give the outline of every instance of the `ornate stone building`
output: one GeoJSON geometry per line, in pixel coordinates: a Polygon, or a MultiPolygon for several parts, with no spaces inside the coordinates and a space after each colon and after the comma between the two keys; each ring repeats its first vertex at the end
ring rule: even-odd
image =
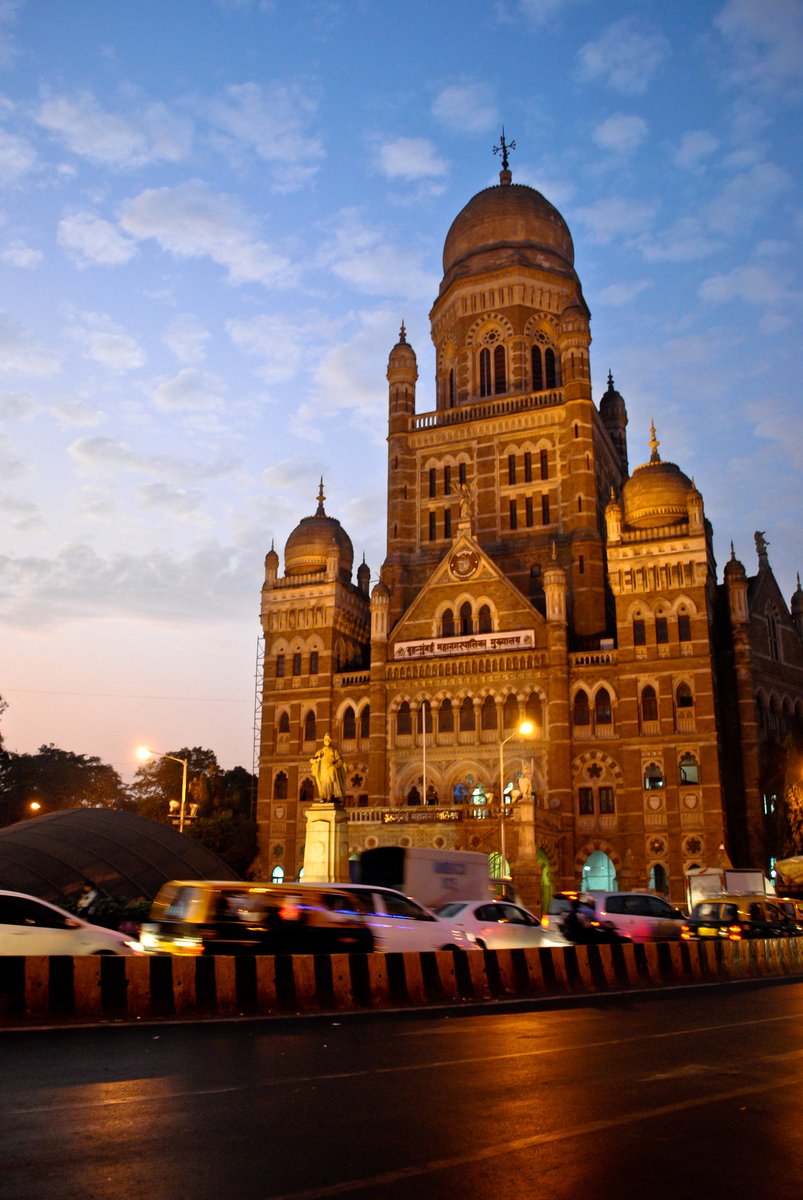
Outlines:
{"type": "Polygon", "coordinates": [[[313,794],[309,759],[329,732],[348,762],[349,851],[380,844],[452,846],[486,851],[497,875],[503,851],[522,899],[536,907],[559,886],[652,886],[681,901],[688,867],[715,864],[727,852],[738,864],[769,866],[764,813],[779,770],[772,748],[803,716],[803,592],[798,585],[790,613],[772,576],[763,535],[756,535],[760,568],[752,580],[733,557],[719,586],[702,494],[678,466],[662,459],[653,426],[647,461],[629,472],[626,406],[611,377],[598,405],[591,395],[589,311],[575,269],[571,234],[559,212],[536,190],[514,183],[505,163],[498,185],[479,192],[458,215],[445,238],[441,287],[430,314],[436,357],[435,402],[417,412],[417,360],[403,330],[389,357],[387,552],[376,586],[364,561],[353,575],[353,545],[338,521],[326,513],[322,483],[315,514],[302,519],[286,541],[283,575],[276,550],[268,552],[262,598],[264,653],[258,816],[263,873],[293,879],[303,864],[304,814],[313,794]],[[535,726],[529,737],[518,730],[525,719],[535,726]]]}

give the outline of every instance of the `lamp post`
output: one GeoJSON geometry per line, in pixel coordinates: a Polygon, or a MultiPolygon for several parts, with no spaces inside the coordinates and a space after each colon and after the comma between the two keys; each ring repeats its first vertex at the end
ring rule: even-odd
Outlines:
{"type": "Polygon", "coordinates": [[[137,756],[143,761],[155,756],[171,760],[182,765],[182,776],[181,797],[179,811],[179,832],[183,833],[185,817],[188,760],[142,746],[137,749],[137,756]]]}
{"type": "Polygon", "coordinates": [[[535,727],[531,721],[525,720],[506,738],[499,741],[499,777],[500,799],[500,852],[501,856],[500,869],[500,879],[504,881],[507,877],[506,872],[506,846],[505,827],[506,809],[504,775],[504,748],[508,742],[517,737],[529,737],[534,731],[535,727]]]}

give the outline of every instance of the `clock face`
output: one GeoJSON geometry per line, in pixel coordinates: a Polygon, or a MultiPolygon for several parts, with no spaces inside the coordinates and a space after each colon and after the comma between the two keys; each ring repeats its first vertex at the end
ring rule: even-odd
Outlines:
{"type": "Polygon", "coordinates": [[[458,578],[465,579],[474,574],[478,568],[479,564],[479,555],[474,551],[466,549],[457,552],[453,554],[449,562],[449,567],[452,574],[458,578]]]}

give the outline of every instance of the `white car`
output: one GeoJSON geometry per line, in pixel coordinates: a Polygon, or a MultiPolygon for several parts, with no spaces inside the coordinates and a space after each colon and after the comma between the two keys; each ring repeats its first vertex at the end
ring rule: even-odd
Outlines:
{"type": "Polygon", "coordinates": [[[364,917],[374,936],[375,950],[382,952],[428,951],[470,949],[475,946],[466,933],[455,923],[437,915],[413,899],[393,889],[366,884],[338,883],[337,887],[354,895],[365,909],[364,917]]]}
{"type": "Polygon", "coordinates": [[[544,944],[539,919],[523,907],[507,901],[482,899],[453,901],[438,908],[437,913],[462,929],[472,938],[478,948],[491,950],[539,947],[544,944]]]}
{"type": "Polygon", "coordinates": [[[8,891],[0,891],[0,955],[7,956],[60,955],[71,956],[94,955],[128,955],[144,953],[137,939],[118,932],[93,925],[44,900],[24,894],[8,891]]]}

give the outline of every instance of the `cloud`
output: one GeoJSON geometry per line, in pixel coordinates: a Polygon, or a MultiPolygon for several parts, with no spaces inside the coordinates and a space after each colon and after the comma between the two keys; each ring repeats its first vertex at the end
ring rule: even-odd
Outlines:
{"type": "Polygon", "coordinates": [[[7,371],[36,376],[51,376],[59,370],[59,361],[51,352],[34,342],[8,313],[0,312],[0,372],[7,371]]]}
{"type": "Polygon", "coordinates": [[[638,148],[647,136],[648,130],[647,123],[639,116],[623,114],[618,114],[608,118],[596,127],[593,132],[593,140],[601,149],[621,154],[630,154],[638,148]]]}
{"type": "Polygon", "coordinates": [[[26,141],[4,130],[0,130],[0,185],[10,186],[15,185],[32,172],[37,163],[37,157],[35,149],[26,141]]]}
{"type": "Polygon", "coordinates": [[[182,516],[193,515],[201,511],[205,500],[205,494],[198,490],[180,488],[161,482],[146,483],[137,488],[137,494],[145,508],[157,508],[165,510],[176,516],[182,516]]]}
{"type": "Polygon", "coordinates": [[[263,314],[254,317],[232,319],[226,322],[226,329],[233,343],[243,352],[260,360],[258,371],[260,379],[268,385],[284,382],[294,377],[302,366],[310,338],[315,336],[317,320],[304,321],[303,326],[295,323],[280,315],[263,314]]]}
{"type": "Polygon", "coordinates": [[[103,110],[90,91],[69,95],[57,95],[46,91],[33,115],[36,122],[61,142],[71,152],[96,164],[118,169],[134,169],[158,162],[179,162],[187,156],[192,142],[192,128],[187,119],[171,114],[163,103],[145,104],[130,116],[122,116],[103,110]]]}
{"type": "Polygon", "coordinates": [[[101,411],[79,400],[66,400],[58,404],[53,405],[51,412],[56,419],[62,426],[73,427],[80,427],[95,426],[103,423],[105,416],[101,411]]]}
{"type": "Polygon", "coordinates": [[[115,373],[123,373],[139,369],[146,361],[146,354],[135,338],[123,331],[108,317],[102,314],[83,313],[78,321],[68,328],[68,333],[82,348],[85,358],[115,373]]]}
{"type": "Polygon", "coordinates": [[[126,237],[111,223],[89,212],[75,212],[62,219],[58,227],[58,242],[67,252],[74,263],[80,267],[96,265],[119,265],[130,261],[137,253],[136,243],[126,237]]]}
{"type": "Polygon", "coordinates": [[[5,421],[16,420],[25,420],[36,412],[36,407],[32,395],[28,392],[9,392],[0,394],[0,419],[5,421]]]}
{"type": "Polygon", "coordinates": [[[643,291],[653,285],[652,281],[647,279],[641,279],[611,284],[596,294],[599,302],[616,307],[622,307],[630,303],[643,291]]]}
{"type": "Polygon", "coordinates": [[[732,82],[762,92],[777,92],[793,98],[799,96],[801,87],[800,64],[803,59],[803,8],[796,0],[728,0],[712,20],[734,55],[729,74],[732,82]]]}
{"type": "Polygon", "coordinates": [[[188,412],[217,411],[223,407],[226,389],[226,385],[223,379],[214,373],[188,367],[183,369],[174,378],[162,380],[155,385],[152,392],[155,405],[162,411],[184,411],[188,412]]]}
{"type": "Polygon", "coordinates": [[[317,101],[299,85],[274,82],[264,85],[250,82],[231,86],[208,105],[208,117],[215,131],[217,144],[225,150],[245,147],[274,167],[272,189],[278,192],[293,191],[310,184],[317,172],[324,155],[322,140],[309,129],[317,112],[317,101]]]}
{"type": "Polygon", "coordinates": [[[786,171],[772,163],[762,162],[737,175],[724,185],[719,194],[707,205],[706,214],[710,228],[718,232],[731,234],[749,227],[758,219],[764,217],[774,201],[791,187],[791,180],[786,171]]]}
{"type": "Polygon", "coordinates": [[[578,54],[577,75],[581,81],[603,82],[617,92],[634,95],[644,93],[661,65],[670,53],[669,43],[661,32],[643,27],[633,18],[625,18],[609,26],[596,41],[584,43],[578,54]]]}
{"type": "Polygon", "coordinates": [[[43,259],[43,255],[41,251],[29,246],[20,239],[12,239],[0,253],[0,257],[7,265],[23,269],[32,269],[38,266],[43,259]]]}
{"type": "Polygon", "coordinates": [[[194,316],[187,314],[179,314],[162,334],[162,341],[180,361],[189,365],[196,365],[205,359],[205,346],[210,334],[194,316]]]}
{"type": "Polygon", "coordinates": [[[699,294],[704,301],[717,305],[737,302],[765,309],[765,332],[777,332],[788,327],[800,306],[801,294],[795,293],[790,284],[789,272],[778,265],[763,262],[738,266],[729,271],[710,276],[700,285],[699,294]]]}
{"type": "Polygon", "coordinates": [[[441,89],[435,97],[432,104],[432,113],[436,120],[450,131],[462,134],[480,134],[494,129],[499,123],[498,111],[494,91],[487,83],[480,81],[472,81],[467,83],[450,85],[441,89]]]}
{"type": "MultiPolygon", "coordinates": [[[[35,503],[14,493],[0,493],[0,511],[4,527],[11,530],[24,533],[43,527],[44,523],[41,512],[35,503]]],[[[4,475],[6,473],[4,463],[4,475]]]]}
{"type": "Polygon", "coordinates": [[[704,230],[696,218],[682,218],[666,229],[654,233],[648,232],[640,235],[637,241],[638,248],[646,261],[688,262],[698,260],[714,253],[721,248],[721,241],[704,230]]]}
{"type": "Polygon", "coordinates": [[[378,161],[380,170],[386,178],[416,181],[424,179],[441,178],[447,174],[446,164],[438,156],[434,144],[427,139],[421,138],[401,137],[378,146],[378,161]]]}
{"type": "Polygon", "coordinates": [[[118,439],[96,436],[77,439],[68,448],[68,453],[80,469],[88,472],[112,474],[117,480],[122,472],[148,475],[169,480],[176,483],[206,482],[230,474],[233,465],[231,461],[222,459],[206,462],[184,461],[162,455],[144,454],[134,450],[130,445],[118,439]]]}
{"type": "Polygon", "coordinates": [[[550,25],[565,12],[571,0],[518,0],[518,7],[522,16],[535,28],[542,28],[550,25]]]}
{"type": "Polygon", "coordinates": [[[322,264],[328,267],[338,277],[367,294],[403,297],[417,303],[428,302],[436,292],[439,281],[437,277],[426,272],[421,263],[422,255],[409,245],[400,248],[385,238],[383,232],[362,223],[360,214],[353,210],[347,210],[339,215],[338,224],[320,257],[322,264]]]}
{"type": "MultiPolygon", "coordinates": [[[[745,414],[752,423],[755,435],[769,442],[776,443],[778,448],[779,462],[799,472],[803,469],[803,413],[797,400],[787,396],[769,395],[745,403],[745,414]]],[[[772,464],[772,469],[777,470],[778,462],[772,464]]]]}
{"type": "Polygon", "coordinates": [[[146,190],[124,203],[121,223],[126,232],[139,239],[155,239],[164,250],[180,258],[208,258],[227,269],[230,283],[237,284],[256,282],[270,286],[293,279],[294,268],[288,259],[251,235],[252,220],[242,213],[236,198],[212,191],[201,181],[191,181],[172,188],[166,187],[146,190]]]}
{"type": "Polygon", "coordinates": [[[719,149],[720,142],[716,137],[706,130],[687,131],[682,137],[672,157],[676,166],[686,170],[694,170],[719,149]]]}
{"type": "Polygon", "coordinates": [[[599,244],[606,244],[622,235],[632,238],[643,232],[645,227],[651,223],[654,215],[654,207],[650,204],[615,196],[601,200],[576,210],[576,215],[586,227],[590,241],[599,244]]]}

